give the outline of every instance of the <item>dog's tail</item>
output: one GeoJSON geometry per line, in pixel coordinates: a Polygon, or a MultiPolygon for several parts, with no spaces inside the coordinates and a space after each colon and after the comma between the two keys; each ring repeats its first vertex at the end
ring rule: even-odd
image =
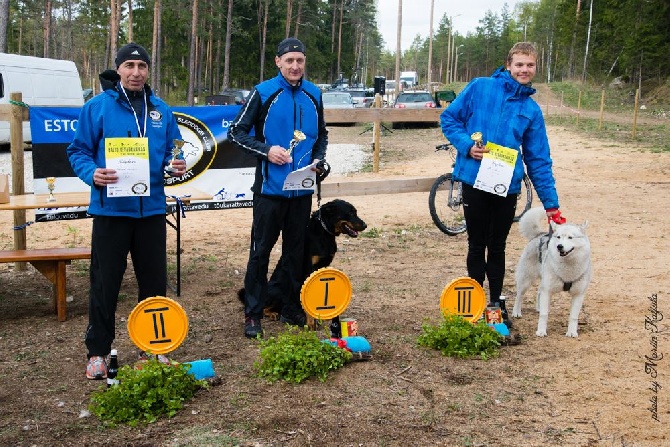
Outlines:
{"type": "Polygon", "coordinates": [[[542,207],[535,207],[526,212],[521,218],[519,222],[519,230],[522,236],[528,240],[532,240],[536,237],[546,233],[548,228],[546,213],[542,207]]]}

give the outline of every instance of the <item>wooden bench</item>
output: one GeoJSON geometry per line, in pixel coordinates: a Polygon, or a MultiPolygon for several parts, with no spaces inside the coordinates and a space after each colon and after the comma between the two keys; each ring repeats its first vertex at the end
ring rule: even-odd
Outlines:
{"type": "Polygon", "coordinates": [[[21,250],[10,250],[0,251],[0,263],[21,262],[29,262],[51,282],[53,286],[53,296],[54,310],[61,322],[66,320],[66,266],[74,259],[90,259],[91,255],[90,248],[76,247],[78,248],[31,249],[21,250]]]}

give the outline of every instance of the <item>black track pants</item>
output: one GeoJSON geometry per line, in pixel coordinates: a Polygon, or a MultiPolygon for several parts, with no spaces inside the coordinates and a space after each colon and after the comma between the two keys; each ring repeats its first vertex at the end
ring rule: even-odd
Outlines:
{"type": "Polygon", "coordinates": [[[244,284],[245,290],[245,315],[257,319],[261,319],[267,298],[269,261],[270,254],[281,232],[282,238],[282,261],[277,274],[276,282],[282,296],[282,314],[292,315],[301,310],[299,295],[303,282],[311,267],[305,246],[311,209],[312,197],[310,195],[291,199],[277,199],[260,196],[254,198],[253,219],[250,252],[244,284]]]}
{"type": "Polygon", "coordinates": [[[517,199],[516,194],[503,197],[476,189],[469,185],[463,184],[464,215],[467,225],[468,244],[467,265],[468,275],[482,285],[488,277],[490,302],[498,302],[501,295],[505,271],[505,255],[506,241],[515,215],[517,199]]]}
{"type": "Polygon", "coordinates": [[[130,252],[138,285],[138,302],[148,297],[166,295],[167,279],[166,238],[166,224],[164,214],[139,219],[135,218],[96,216],[93,220],[90,276],[89,323],[84,340],[88,349],[88,356],[105,356],[110,352],[112,343],[115,337],[115,316],[120,288],[127,265],[127,257],[130,252]]]}

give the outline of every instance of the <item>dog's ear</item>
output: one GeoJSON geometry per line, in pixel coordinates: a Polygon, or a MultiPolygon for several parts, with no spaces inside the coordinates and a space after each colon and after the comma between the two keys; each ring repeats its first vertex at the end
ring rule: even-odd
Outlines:
{"type": "Polygon", "coordinates": [[[580,226],[581,230],[585,232],[585,231],[588,226],[588,220],[585,220],[580,226]]]}

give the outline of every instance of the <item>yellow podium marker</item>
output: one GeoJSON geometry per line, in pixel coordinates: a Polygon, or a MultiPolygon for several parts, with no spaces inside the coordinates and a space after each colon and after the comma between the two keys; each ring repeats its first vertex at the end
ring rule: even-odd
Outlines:
{"type": "Polygon", "coordinates": [[[350,281],[346,274],[336,269],[330,268],[322,268],[312,273],[305,281],[302,287],[300,297],[302,307],[306,313],[317,320],[327,320],[332,319],[340,315],[348,306],[350,302],[352,294],[352,289],[350,281]]]}
{"type": "Polygon", "coordinates": [[[140,350],[154,354],[166,354],[176,349],[184,340],[188,331],[188,318],[183,308],[175,301],[169,298],[156,296],[144,300],[137,304],[129,316],[127,325],[130,338],[140,350]]]}
{"type": "Polygon", "coordinates": [[[486,298],[484,290],[478,282],[471,278],[467,277],[462,277],[454,280],[444,288],[440,300],[440,308],[444,315],[455,314],[473,323],[478,321],[486,307],[486,298]]]}

